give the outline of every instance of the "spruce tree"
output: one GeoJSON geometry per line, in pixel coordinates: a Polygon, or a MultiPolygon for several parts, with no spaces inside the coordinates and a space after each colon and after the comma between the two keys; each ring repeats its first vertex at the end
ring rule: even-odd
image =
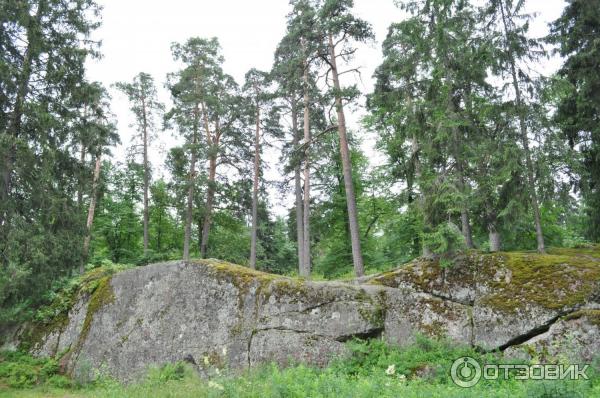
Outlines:
{"type": "Polygon", "coordinates": [[[576,147],[583,157],[581,164],[583,171],[579,185],[583,193],[583,197],[588,220],[586,234],[590,240],[600,241],[600,125],[598,121],[600,117],[600,48],[597,43],[597,39],[600,35],[600,2],[596,0],[570,0],[562,14],[552,25],[549,41],[557,46],[558,53],[566,60],[558,73],[567,83],[565,93],[561,95],[556,113],[555,119],[572,149],[576,147]]]}

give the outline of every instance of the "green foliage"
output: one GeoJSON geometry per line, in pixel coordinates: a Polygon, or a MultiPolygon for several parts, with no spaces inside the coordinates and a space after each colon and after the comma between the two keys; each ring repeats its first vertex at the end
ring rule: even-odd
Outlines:
{"type": "MultiPolygon", "coordinates": [[[[454,385],[450,378],[449,370],[454,360],[463,356],[469,356],[482,363],[492,364],[509,363],[498,354],[481,354],[471,348],[456,346],[444,341],[435,341],[417,336],[416,341],[405,347],[389,346],[379,340],[362,341],[356,340],[348,343],[349,357],[334,360],[328,367],[320,369],[301,365],[293,365],[284,369],[272,364],[249,370],[242,373],[215,375],[208,379],[200,378],[192,365],[178,363],[150,369],[147,378],[141,382],[124,385],[112,382],[91,384],[87,386],[60,386],[65,380],[63,376],[53,375],[46,379],[38,379],[41,385],[31,390],[24,390],[13,387],[7,389],[0,386],[0,395],[5,391],[12,397],[136,397],[159,396],[182,397],[243,397],[252,398],[275,397],[390,397],[478,398],[513,397],[570,397],[595,396],[600,392],[599,375],[595,368],[589,371],[590,381],[518,381],[513,378],[490,381],[482,380],[476,386],[467,389],[454,385]]],[[[23,367],[31,361],[42,361],[23,356],[12,361],[23,367]]],[[[0,369],[4,369],[4,362],[0,362],[0,369]]],[[[0,376],[0,383],[6,379],[0,376]]]]}
{"type": "MultiPolygon", "coordinates": [[[[72,386],[69,380],[58,375],[59,368],[56,360],[44,358],[34,358],[26,354],[19,352],[0,352],[0,385],[5,384],[10,387],[19,389],[24,388],[30,388],[36,385],[47,383],[56,387],[63,388],[67,388],[72,386]]],[[[2,392],[0,386],[0,393],[2,392]]]]}
{"type": "Polygon", "coordinates": [[[97,44],[89,37],[99,24],[99,6],[92,0],[83,0],[72,3],[52,0],[28,1],[1,2],[2,26],[0,41],[0,165],[0,324],[24,320],[43,299],[43,293],[58,279],[67,275],[79,266],[85,223],[82,196],[88,192],[90,169],[85,154],[99,154],[117,140],[107,107],[107,95],[101,84],[87,82],[83,76],[86,59],[97,55],[97,44]]]}
{"type": "Polygon", "coordinates": [[[562,14],[552,25],[549,41],[557,46],[557,51],[566,59],[558,74],[562,77],[562,90],[557,95],[557,110],[555,117],[563,135],[570,147],[581,155],[572,169],[579,171],[580,177],[576,184],[582,190],[584,201],[584,208],[587,215],[586,238],[600,242],[600,127],[598,121],[600,114],[600,72],[597,61],[600,57],[600,48],[596,39],[600,34],[600,14],[597,0],[575,0],[568,2],[562,14]]]}
{"type": "Polygon", "coordinates": [[[85,274],[62,280],[46,293],[45,299],[48,304],[42,306],[36,310],[33,318],[36,322],[47,323],[61,316],[65,316],[75,303],[77,293],[82,292],[90,294],[94,292],[98,287],[101,280],[116,273],[134,266],[133,264],[117,264],[113,263],[109,260],[104,260],[100,266],[94,268],[90,268],[85,274]]]}
{"type": "Polygon", "coordinates": [[[463,235],[456,225],[451,222],[447,222],[438,226],[434,232],[423,234],[423,239],[424,245],[430,249],[436,255],[442,256],[440,264],[443,266],[448,264],[449,258],[466,248],[463,235]]]}
{"type": "Polygon", "coordinates": [[[160,367],[154,367],[150,368],[147,377],[147,381],[151,384],[164,384],[165,382],[181,380],[187,375],[189,376],[190,370],[183,362],[179,362],[172,364],[167,364],[160,367]]]}
{"type": "Polygon", "coordinates": [[[93,231],[94,238],[92,242],[92,258],[96,251],[106,250],[109,254],[109,259],[117,263],[124,262],[135,262],[142,253],[142,229],[140,213],[138,206],[141,202],[141,190],[143,178],[143,168],[139,164],[129,161],[124,164],[112,164],[105,162],[103,177],[103,196],[98,205],[93,231]]]}
{"type": "Polygon", "coordinates": [[[384,374],[390,366],[394,364],[395,376],[411,378],[419,377],[419,373],[427,366],[432,370],[426,375],[431,382],[444,383],[448,381],[448,370],[455,359],[464,356],[481,357],[471,348],[453,346],[447,342],[431,340],[418,335],[415,344],[402,349],[389,346],[380,340],[361,341],[357,340],[349,342],[348,347],[351,352],[349,358],[334,362],[332,368],[338,373],[359,377],[368,377],[375,374],[384,374]]]}

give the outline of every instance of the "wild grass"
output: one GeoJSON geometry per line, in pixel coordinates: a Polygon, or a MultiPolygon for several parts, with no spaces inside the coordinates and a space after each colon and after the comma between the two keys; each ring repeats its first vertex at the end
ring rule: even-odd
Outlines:
{"type": "Polygon", "coordinates": [[[217,375],[208,379],[199,377],[197,370],[187,364],[178,363],[150,369],[145,379],[137,383],[124,385],[105,377],[100,377],[90,383],[82,384],[61,375],[56,361],[49,359],[35,359],[20,353],[4,353],[0,355],[0,397],[19,397],[23,398],[44,397],[129,397],[133,398],[160,397],[244,397],[253,398],[276,397],[387,397],[478,398],[517,397],[538,398],[561,397],[600,397],[600,379],[597,366],[588,371],[589,380],[569,381],[519,381],[511,377],[507,380],[488,381],[482,380],[476,386],[466,389],[455,385],[450,378],[449,371],[453,360],[463,356],[470,356],[483,363],[508,363],[501,356],[494,354],[481,354],[468,347],[458,346],[443,342],[419,338],[414,344],[403,348],[389,346],[379,340],[349,342],[350,356],[333,361],[328,367],[321,369],[300,364],[282,369],[273,364],[249,370],[241,374],[234,374],[222,368],[217,375]]]}

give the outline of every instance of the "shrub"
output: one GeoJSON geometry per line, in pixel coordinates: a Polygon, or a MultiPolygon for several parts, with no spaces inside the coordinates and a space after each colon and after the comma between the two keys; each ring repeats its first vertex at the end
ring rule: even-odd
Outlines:
{"type": "Polygon", "coordinates": [[[25,388],[34,386],[43,383],[58,372],[58,365],[54,359],[42,359],[34,358],[24,353],[18,352],[2,352],[0,355],[0,384],[4,383],[9,386],[15,388],[25,388]]]}

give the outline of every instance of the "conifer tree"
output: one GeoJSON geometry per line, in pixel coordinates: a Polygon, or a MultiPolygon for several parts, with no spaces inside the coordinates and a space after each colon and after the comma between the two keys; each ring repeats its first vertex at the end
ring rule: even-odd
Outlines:
{"type": "Polygon", "coordinates": [[[558,53],[566,59],[558,73],[567,83],[566,93],[561,96],[556,114],[556,120],[571,148],[577,148],[583,156],[582,164],[584,172],[581,177],[579,185],[582,190],[588,221],[586,231],[587,237],[594,241],[600,241],[600,122],[600,68],[598,62],[600,58],[600,48],[597,44],[597,39],[600,35],[600,2],[596,0],[570,0],[562,14],[552,25],[549,41],[557,46],[558,53]]]}
{"type": "Polygon", "coordinates": [[[532,17],[521,13],[525,4],[525,0],[491,0],[487,6],[487,11],[492,19],[488,27],[495,28],[500,35],[501,39],[498,43],[497,60],[500,73],[509,74],[514,96],[514,111],[518,124],[525,165],[524,173],[527,178],[527,189],[533,212],[538,252],[545,253],[545,247],[543,231],[541,221],[540,205],[538,197],[534,163],[527,126],[529,116],[528,111],[529,107],[524,96],[526,86],[531,90],[532,78],[525,67],[520,67],[520,62],[529,63],[536,61],[544,51],[539,41],[527,37],[529,26],[528,20],[532,17]]]}
{"type": "Polygon", "coordinates": [[[152,76],[146,73],[142,72],[133,78],[131,83],[120,82],[115,86],[126,95],[130,103],[130,109],[135,117],[135,122],[138,133],[136,137],[142,148],[143,167],[144,171],[143,204],[143,221],[144,235],[143,239],[144,255],[147,255],[149,244],[149,197],[150,177],[151,171],[149,160],[149,147],[155,133],[156,126],[155,119],[160,116],[164,110],[163,104],[159,102],[155,85],[152,76]]]}
{"type": "Polygon", "coordinates": [[[337,116],[341,161],[344,179],[345,192],[348,210],[348,217],[355,275],[360,276],[364,275],[364,267],[362,255],[358,217],[354,185],[352,178],[352,167],[343,101],[347,101],[357,94],[355,88],[342,90],[339,75],[347,72],[338,70],[338,61],[346,59],[356,52],[356,48],[351,45],[351,41],[362,42],[374,38],[370,25],[365,21],[355,17],[349,12],[353,5],[353,0],[325,0],[318,12],[321,32],[325,41],[320,55],[327,65],[328,71],[331,75],[333,85],[332,89],[337,116]]]}

